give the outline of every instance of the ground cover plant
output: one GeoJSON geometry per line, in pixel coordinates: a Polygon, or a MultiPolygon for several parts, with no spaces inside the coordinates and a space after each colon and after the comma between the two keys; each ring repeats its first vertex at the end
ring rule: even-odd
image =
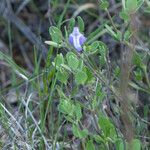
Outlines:
{"type": "Polygon", "coordinates": [[[147,0],[99,0],[95,1],[53,0],[41,0],[37,1],[33,0],[17,1],[1,0],[0,7],[0,29],[1,33],[0,40],[0,149],[9,150],[18,150],[22,149],[33,150],[116,150],[150,150],[150,145],[150,53],[149,26],[150,2],[147,0]]]}

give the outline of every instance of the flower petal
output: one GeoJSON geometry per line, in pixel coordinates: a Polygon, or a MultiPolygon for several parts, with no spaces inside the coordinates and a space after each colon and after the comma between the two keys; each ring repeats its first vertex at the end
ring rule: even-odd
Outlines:
{"type": "Polygon", "coordinates": [[[78,27],[74,27],[73,32],[69,35],[69,39],[68,40],[71,45],[75,47],[75,48],[78,52],[82,51],[82,46],[85,42],[86,40],[86,36],[85,38],[83,34],[79,32],[79,28],[78,27]]]}
{"type": "Polygon", "coordinates": [[[85,43],[86,39],[83,35],[81,37],[80,35],[79,41],[80,45],[83,45],[85,43]]]}
{"type": "Polygon", "coordinates": [[[73,45],[73,37],[71,33],[68,40],[71,45],[73,45]]]}

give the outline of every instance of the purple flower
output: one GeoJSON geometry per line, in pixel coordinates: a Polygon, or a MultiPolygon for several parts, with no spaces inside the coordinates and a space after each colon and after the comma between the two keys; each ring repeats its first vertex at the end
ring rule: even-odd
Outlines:
{"type": "Polygon", "coordinates": [[[82,45],[85,43],[86,39],[83,34],[81,34],[78,27],[74,27],[73,32],[69,35],[69,39],[68,40],[71,45],[74,46],[77,51],[80,52],[82,51],[82,45]]]}

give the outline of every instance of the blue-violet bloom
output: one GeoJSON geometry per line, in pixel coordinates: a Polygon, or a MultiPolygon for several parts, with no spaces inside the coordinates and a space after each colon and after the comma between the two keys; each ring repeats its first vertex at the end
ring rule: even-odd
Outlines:
{"type": "Polygon", "coordinates": [[[82,46],[85,42],[86,41],[86,37],[83,37],[85,36],[81,33],[80,32],[78,27],[74,27],[73,30],[73,32],[69,35],[69,39],[68,40],[71,45],[74,46],[77,51],[80,52],[82,51],[82,46]]]}

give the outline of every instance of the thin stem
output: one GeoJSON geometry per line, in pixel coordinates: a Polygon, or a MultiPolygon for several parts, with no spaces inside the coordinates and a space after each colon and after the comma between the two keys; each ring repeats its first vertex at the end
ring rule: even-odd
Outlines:
{"type": "Polygon", "coordinates": [[[150,82],[147,72],[147,67],[145,67],[147,66],[143,67],[143,69],[145,76],[148,87],[150,90],[150,82]]]}
{"type": "Polygon", "coordinates": [[[109,9],[105,9],[106,12],[111,23],[116,32],[118,31],[116,26],[112,19],[112,18],[108,10],[109,9]]]}
{"type": "Polygon", "coordinates": [[[122,0],[122,5],[124,10],[126,8],[125,5],[125,0],[122,0]]]}

